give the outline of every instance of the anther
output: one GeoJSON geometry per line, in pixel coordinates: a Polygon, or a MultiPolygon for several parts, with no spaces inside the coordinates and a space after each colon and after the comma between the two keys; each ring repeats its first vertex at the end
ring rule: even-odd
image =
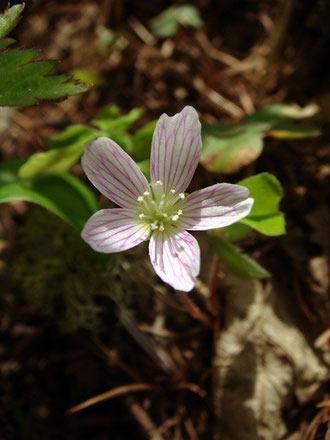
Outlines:
{"type": "Polygon", "coordinates": [[[159,229],[160,231],[164,231],[164,228],[163,223],[160,223],[159,229]]]}
{"type": "Polygon", "coordinates": [[[158,180],[157,182],[156,180],[156,185],[163,185],[162,181],[158,180]]]}
{"type": "Polygon", "coordinates": [[[177,221],[179,219],[179,215],[175,214],[177,215],[172,216],[172,221],[177,221]]]}
{"type": "Polygon", "coordinates": [[[179,215],[181,215],[183,212],[180,208],[177,213],[179,215]]]}
{"type": "Polygon", "coordinates": [[[179,198],[183,200],[185,198],[185,194],[183,193],[179,193],[179,198]]]}
{"type": "Polygon", "coordinates": [[[151,195],[150,194],[150,192],[148,191],[146,191],[142,194],[145,196],[151,195]]]}
{"type": "Polygon", "coordinates": [[[145,214],[141,213],[140,215],[139,213],[139,218],[142,219],[145,217],[145,214]]]}
{"type": "Polygon", "coordinates": [[[138,202],[143,202],[144,199],[143,196],[139,196],[137,199],[138,202]]]}
{"type": "Polygon", "coordinates": [[[173,194],[176,192],[175,189],[172,189],[169,191],[173,194]]]}

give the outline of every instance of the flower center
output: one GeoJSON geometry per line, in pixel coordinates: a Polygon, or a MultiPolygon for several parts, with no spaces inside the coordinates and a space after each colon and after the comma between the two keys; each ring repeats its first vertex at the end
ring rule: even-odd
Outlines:
{"type": "Polygon", "coordinates": [[[174,189],[165,192],[162,181],[158,181],[149,185],[150,189],[146,191],[140,196],[137,199],[140,205],[138,209],[139,213],[139,217],[142,221],[150,226],[150,232],[159,228],[159,231],[163,231],[177,225],[180,218],[183,212],[181,208],[182,202],[185,197],[184,193],[179,193],[174,189]]]}

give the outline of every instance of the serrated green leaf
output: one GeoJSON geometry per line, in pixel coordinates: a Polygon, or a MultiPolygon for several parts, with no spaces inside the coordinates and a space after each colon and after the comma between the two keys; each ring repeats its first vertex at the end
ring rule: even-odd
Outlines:
{"type": "Polygon", "coordinates": [[[271,236],[280,235],[285,233],[285,220],[283,215],[279,209],[279,203],[283,196],[282,188],[276,177],[268,173],[261,173],[238,182],[238,184],[247,187],[250,191],[250,195],[255,201],[251,211],[249,215],[240,221],[241,223],[245,224],[262,233],[271,236]]]}
{"type": "Polygon", "coordinates": [[[38,204],[51,211],[78,229],[81,230],[88,218],[99,209],[98,203],[93,193],[84,183],[74,176],[70,174],[64,173],[60,175],[41,178],[27,179],[23,179],[19,177],[18,172],[19,168],[23,165],[26,159],[14,159],[0,164],[0,203],[8,202],[16,200],[22,200],[38,204]]]}
{"type": "Polygon", "coordinates": [[[31,55],[37,52],[31,50],[23,51],[13,50],[0,55],[0,106],[16,106],[20,105],[29,106],[37,104],[41,100],[58,100],[65,97],[78,94],[88,90],[89,85],[85,84],[77,84],[71,81],[69,77],[64,75],[47,76],[56,64],[56,61],[37,61],[22,65],[24,63],[31,60],[31,55]]]}
{"type": "Polygon", "coordinates": [[[2,14],[0,14],[0,39],[1,39],[8,35],[11,30],[14,29],[20,20],[20,15],[23,10],[25,6],[25,4],[23,3],[19,5],[15,5],[9,8],[2,14]]]}
{"type": "Polygon", "coordinates": [[[198,9],[191,5],[182,5],[180,6],[172,6],[157,16],[152,19],[149,24],[151,32],[155,35],[160,38],[166,38],[174,35],[178,30],[180,26],[189,26],[193,27],[197,29],[201,27],[203,23],[198,9]]]}
{"type": "Polygon", "coordinates": [[[125,131],[129,129],[133,123],[139,119],[143,115],[143,110],[139,108],[134,108],[129,112],[122,115],[118,107],[113,105],[110,105],[103,108],[99,113],[96,118],[92,120],[92,124],[97,127],[101,130],[104,131],[105,135],[110,136],[114,132],[125,131]]]}
{"type": "Polygon", "coordinates": [[[213,232],[210,234],[211,240],[216,251],[222,263],[225,264],[228,269],[237,275],[246,278],[252,278],[261,279],[269,277],[270,273],[254,260],[242,252],[239,248],[224,237],[213,232]]]}

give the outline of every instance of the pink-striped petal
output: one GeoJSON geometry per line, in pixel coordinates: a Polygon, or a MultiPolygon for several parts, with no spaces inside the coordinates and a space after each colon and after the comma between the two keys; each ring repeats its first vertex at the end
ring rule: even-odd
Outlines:
{"type": "Polygon", "coordinates": [[[151,182],[162,181],[165,190],[169,190],[173,189],[180,193],[185,191],[191,181],[199,160],[201,149],[201,127],[196,110],[192,107],[186,106],[181,112],[172,117],[164,114],[159,118],[153,135],[150,168],[151,182]]]}
{"type": "Polygon", "coordinates": [[[89,179],[100,192],[118,205],[125,208],[133,208],[137,206],[137,198],[142,195],[144,191],[148,190],[148,182],[136,164],[126,152],[113,141],[105,137],[101,137],[97,139],[86,143],[82,160],[82,165],[85,172],[89,179]]]}
{"type": "Polygon", "coordinates": [[[189,230],[205,230],[218,228],[227,226],[240,220],[249,214],[253,205],[254,199],[248,198],[249,194],[249,190],[243,186],[224,183],[220,183],[194,192],[188,195],[184,201],[181,208],[183,212],[180,223],[180,227],[189,230]]]}
{"type": "Polygon", "coordinates": [[[128,209],[106,209],[98,211],[88,220],[81,234],[82,238],[95,250],[99,252],[108,253],[120,252],[132,248],[148,238],[149,234],[149,228],[142,224],[135,211],[128,209]]]}
{"type": "Polygon", "coordinates": [[[200,249],[196,239],[192,235],[185,231],[178,230],[171,233],[156,231],[151,236],[149,247],[149,251],[151,262],[156,272],[161,279],[177,290],[186,291],[192,290],[195,284],[195,279],[200,270],[200,249]]]}

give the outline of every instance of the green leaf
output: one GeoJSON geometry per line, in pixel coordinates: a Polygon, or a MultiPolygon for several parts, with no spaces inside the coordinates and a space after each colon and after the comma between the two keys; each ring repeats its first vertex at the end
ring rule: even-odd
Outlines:
{"type": "Polygon", "coordinates": [[[317,107],[313,105],[302,108],[295,105],[274,104],[259,109],[254,113],[245,117],[237,124],[209,124],[203,123],[202,128],[203,148],[200,161],[205,168],[210,171],[222,173],[231,173],[239,171],[244,166],[246,166],[256,160],[263,150],[265,137],[293,139],[313,137],[319,135],[320,131],[317,127],[303,126],[297,125],[295,121],[312,116],[317,111],[317,107]]]}
{"type": "Polygon", "coordinates": [[[65,75],[47,76],[57,63],[54,61],[42,61],[30,62],[38,53],[32,50],[13,50],[0,54],[0,106],[17,106],[21,105],[28,106],[38,104],[40,100],[57,100],[84,92],[88,90],[90,86],[86,84],[80,84],[72,82],[69,77],[65,75]]]}
{"type": "Polygon", "coordinates": [[[210,171],[222,173],[233,173],[254,161],[260,154],[263,148],[262,131],[263,127],[259,125],[241,126],[230,126],[216,125],[212,126],[204,123],[202,126],[202,136],[203,148],[200,161],[205,168],[210,171]]]}
{"type": "Polygon", "coordinates": [[[83,153],[84,143],[98,136],[98,132],[95,130],[89,127],[81,125],[73,125],[64,130],[63,132],[58,135],[44,138],[45,143],[51,148],[51,151],[36,153],[29,157],[19,170],[19,176],[22,178],[38,177],[61,173],[68,170],[73,165],[77,162],[83,153]]]}
{"type": "Polygon", "coordinates": [[[143,110],[139,108],[132,109],[129,113],[122,115],[119,108],[114,105],[109,105],[102,109],[94,120],[92,120],[92,124],[99,128],[101,130],[105,132],[105,135],[110,136],[114,132],[125,131],[129,129],[133,123],[139,119],[143,113],[143,110]]]}
{"type": "Polygon", "coordinates": [[[58,62],[54,61],[38,61],[32,62],[39,52],[35,50],[20,50],[18,49],[2,52],[15,41],[9,38],[4,38],[17,24],[20,19],[20,14],[24,8],[24,4],[11,7],[4,14],[0,15],[0,106],[14,106],[23,105],[28,106],[38,104],[40,100],[59,100],[71,95],[75,95],[84,92],[89,89],[89,85],[72,81],[70,77],[63,75],[52,76],[48,75],[58,62]]]}
{"type": "Polygon", "coordinates": [[[318,112],[319,108],[314,104],[310,104],[304,107],[301,107],[295,104],[273,104],[257,109],[254,113],[243,118],[242,122],[257,121],[273,121],[277,122],[280,120],[299,120],[314,116],[318,112]]]}
{"type": "Polygon", "coordinates": [[[57,149],[70,146],[74,144],[83,144],[89,140],[90,140],[101,135],[99,131],[91,127],[79,124],[75,124],[69,126],[62,131],[58,134],[51,136],[44,136],[43,140],[47,147],[51,149],[57,149]]]}
{"type": "Polygon", "coordinates": [[[265,269],[258,263],[242,252],[239,248],[224,237],[214,232],[210,233],[211,240],[216,251],[222,263],[226,265],[228,269],[237,275],[246,278],[251,278],[262,279],[270,276],[270,273],[265,269]]]}
{"type": "Polygon", "coordinates": [[[155,129],[157,121],[155,120],[148,123],[139,129],[133,134],[132,139],[132,154],[136,160],[142,160],[146,159],[150,157],[151,146],[153,133],[155,129]]]}
{"type": "Polygon", "coordinates": [[[241,240],[246,237],[251,233],[252,228],[249,226],[240,222],[237,222],[229,226],[222,228],[222,231],[226,238],[227,238],[231,241],[237,241],[241,240]]]}
{"type": "Polygon", "coordinates": [[[23,179],[19,177],[18,171],[26,159],[14,159],[0,164],[0,203],[8,202],[16,200],[22,200],[35,203],[40,205],[51,211],[78,229],[81,230],[88,218],[99,209],[98,203],[92,191],[81,181],[73,175],[65,173],[55,176],[40,178],[23,179]]]}
{"type": "Polygon", "coordinates": [[[250,195],[255,201],[249,216],[239,221],[266,235],[274,236],[286,233],[285,232],[285,220],[283,215],[279,209],[279,203],[283,196],[283,192],[280,184],[276,177],[268,173],[262,173],[237,182],[241,185],[247,187],[250,191],[250,195]]]}
{"type": "Polygon", "coordinates": [[[11,30],[14,29],[20,20],[21,19],[20,15],[23,10],[25,6],[24,2],[23,4],[13,6],[9,8],[2,14],[0,14],[0,39],[4,38],[7,34],[8,35],[11,30]]]}
{"type": "Polygon", "coordinates": [[[190,26],[198,29],[204,24],[200,16],[199,10],[193,6],[188,4],[189,5],[172,6],[157,16],[153,18],[150,22],[150,29],[153,34],[160,38],[165,38],[173,36],[179,30],[180,26],[190,26]]]}

